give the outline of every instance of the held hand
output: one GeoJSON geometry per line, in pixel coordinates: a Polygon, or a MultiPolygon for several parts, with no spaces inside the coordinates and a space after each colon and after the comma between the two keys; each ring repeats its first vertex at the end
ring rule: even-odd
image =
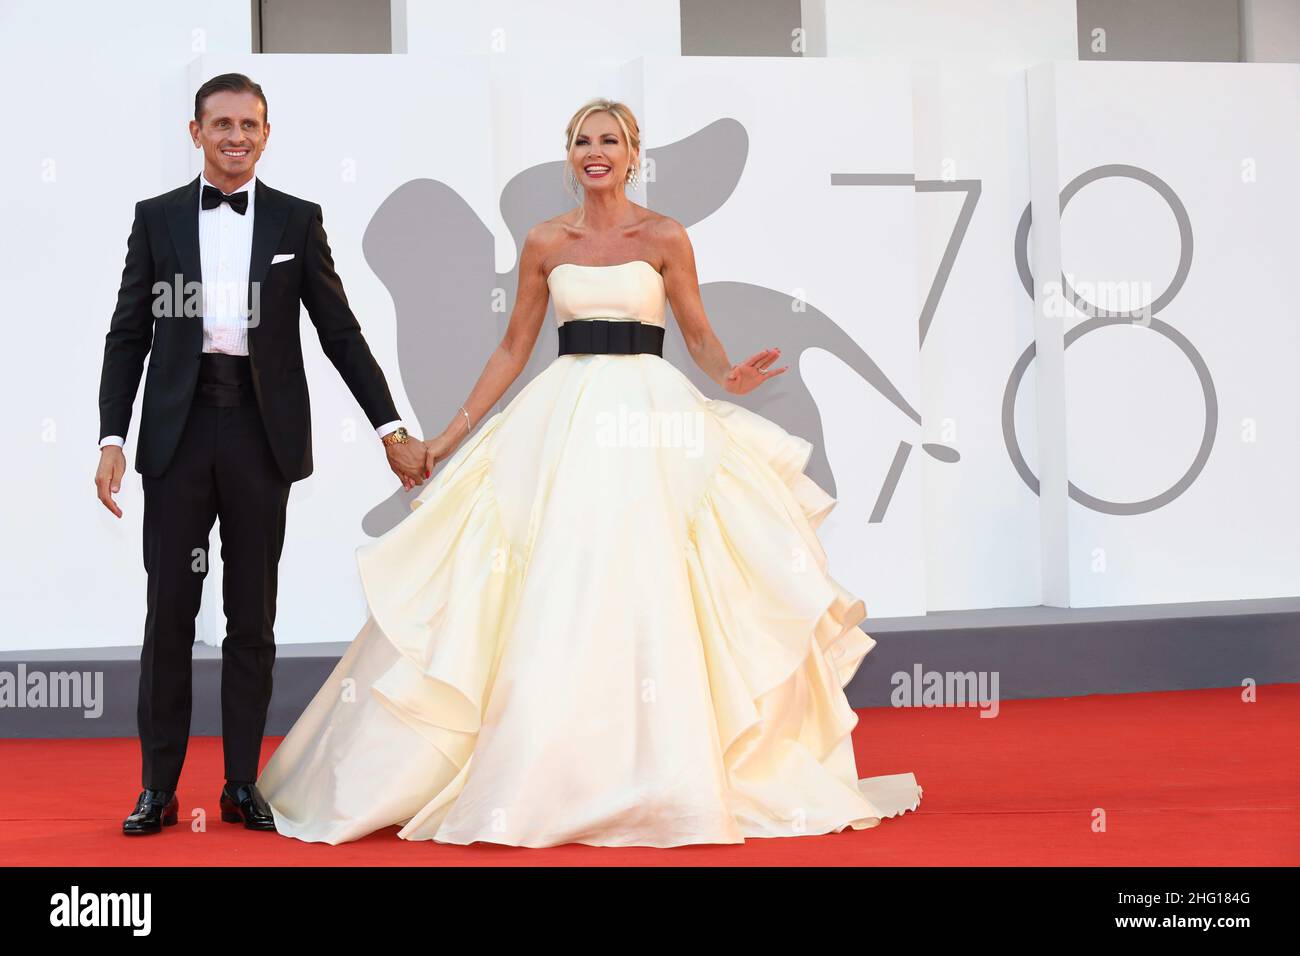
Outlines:
{"type": "Polygon", "coordinates": [[[405,442],[389,444],[385,446],[388,462],[394,473],[401,479],[404,490],[408,491],[416,485],[422,484],[424,477],[424,442],[418,439],[412,438],[405,442]]]}
{"type": "Polygon", "coordinates": [[[770,365],[779,357],[780,352],[779,348],[771,348],[755,354],[744,362],[733,366],[724,378],[723,386],[726,391],[735,394],[744,394],[751,391],[759,385],[787,371],[790,366],[785,366],[775,370],[769,370],[770,365]]]}
{"type": "Polygon", "coordinates": [[[426,476],[431,474],[438,462],[450,457],[463,440],[465,434],[459,434],[452,436],[445,433],[425,443],[425,454],[424,465],[426,476]]]}
{"type": "Polygon", "coordinates": [[[111,496],[120,490],[121,481],[125,471],[125,458],[123,450],[120,446],[110,444],[103,447],[95,479],[95,483],[99,500],[118,518],[122,518],[122,512],[111,496]]]}

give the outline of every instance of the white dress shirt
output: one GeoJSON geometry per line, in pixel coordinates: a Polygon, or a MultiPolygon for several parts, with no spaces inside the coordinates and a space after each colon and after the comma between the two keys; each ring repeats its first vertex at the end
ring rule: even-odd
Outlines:
{"type": "MultiPolygon", "coordinates": [[[[247,210],[242,216],[225,201],[210,209],[203,209],[201,200],[203,188],[212,184],[200,173],[198,218],[203,300],[203,352],[248,356],[246,315],[255,210],[255,176],[229,193],[248,192],[247,210]]],[[[381,439],[404,423],[400,419],[384,424],[375,430],[381,439]]],[[[123,436],[107,436],[99,442],[101,448],[108,444],[125,445],[123,436]]]]}
{"type": "Polygon", "coordinates": [[[201,175],[198,219],[203,299],[203,352],[247,356],[247,319],[244,314],[246,309],[256,201],[255,176],[230,192],[247,191],[248,202],[245,214],[241,215],[225,201],[210,209],[202,209],[201,197],[204,188],[212,185],[201,175]]]}

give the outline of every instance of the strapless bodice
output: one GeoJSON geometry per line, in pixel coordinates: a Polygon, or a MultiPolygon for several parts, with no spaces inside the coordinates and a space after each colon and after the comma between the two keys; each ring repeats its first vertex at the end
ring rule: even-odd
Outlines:
{"type": "Polygon", "coordinates": [[[548,289],[554,302],[557,327],[571,320],[598,319],[637,321],[661,327],[665,326],[665,289],[662,276],[648,261],[638,259],[618,264],[598,266],[565,263],[555,266],[547,276],[548,289]]]}

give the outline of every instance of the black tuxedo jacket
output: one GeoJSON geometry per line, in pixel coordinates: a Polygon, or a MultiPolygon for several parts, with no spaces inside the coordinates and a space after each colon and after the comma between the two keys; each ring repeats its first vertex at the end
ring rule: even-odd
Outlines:
{"type": "MultiPolygon", "coordinates": [[[[249,283],[258,283],[258,311],[246,334],[256,401],[279,468],[290,482],[309,476],[313,469],[309,399],[300,338],[300,304],[305,305],[323,348],[374,428],[399,418],[384,376],[364,338],[334,268],[320,206],[271,188],[257,179],[249,283]],[[275,255],[293,255],[272,265],[275,255]]],[[[195,389],[203,343],[201,296],[185,297],[185,284],[202,282],[198,220],[200,178],[183,187],[137,203],[117,303],[106,338],[100,385],[100,436],[126,436],[145,357],[149,354],[136,456],[136,471],[157,477],[167,468],[182,434],[195,389]]]]}

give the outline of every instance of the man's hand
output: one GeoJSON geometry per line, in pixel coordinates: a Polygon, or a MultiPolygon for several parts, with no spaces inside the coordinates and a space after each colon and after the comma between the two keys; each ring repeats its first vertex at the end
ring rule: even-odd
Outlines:
{"type": "Polygon", "coordinates": [[[122,447],[110,443],[101,449],[101,456],[95,479],[96,486],[99,500],[118,518],[122,518],[122,512],[111,496],[119,491],[126,464],[125,457],[122,447]]]}
{"type": "Polygon", "coordinates": [[[407,442],[389,444],[385,446],[389,464],[395,474],[401,479],[404,490],[410,491],[412,487],[423,483],[424,478],[428,477],[424,467],[425,455],[425,442],[411,437],[407,442]]]}

